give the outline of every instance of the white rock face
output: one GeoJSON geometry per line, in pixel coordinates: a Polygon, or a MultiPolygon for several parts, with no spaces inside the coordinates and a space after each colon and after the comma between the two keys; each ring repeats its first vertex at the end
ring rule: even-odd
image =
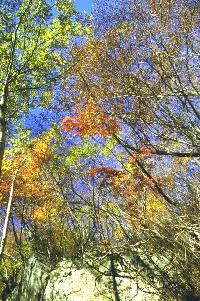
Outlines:
{"type": "MultiPolygon", "coordinates": [[[[24,271],[24,273],[21,290],[16,290],[10,300],[15,301],[91,301],[100,301],[115,300],[113,289],[112,277],[100,274],[96,275],[89,269],[85,267],[80,269],[74,264],[68,261],[62,261],[52,272],[43,264],[39,263],[36,259],[32,258],[24,271]]],[[[156,301],[160,300],[156,296],[152,297],[152,294],[143,293],[142,291],[137,289],[137,284],[129,279],[116,277],[117,284],[120,297],[120,301],[156,301]]],[[[105,271],[108,269],[104,267],[101,271],[105,271]]]]}

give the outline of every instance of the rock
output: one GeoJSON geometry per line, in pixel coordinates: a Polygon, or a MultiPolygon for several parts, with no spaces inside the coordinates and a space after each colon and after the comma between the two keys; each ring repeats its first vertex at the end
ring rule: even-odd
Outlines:
{"type": "MultiPolygon", "coordinates": [[[[112,277],[109,273],[109,262],[101,267],[100,272],[94,272],[89,268],[85,266],[78,267],[75,262],[64,260],[59,263],[55,269],[51,270],[48,266],[41,263],[35,258],[31,258],[28,263],[22,274],[20,283],[13,293],[9,301],[65,301],[63,300],[72,301],[100,301],[115,300],[113,289],[112,277]]],[[[138,289],[137,284],[131,280],[127,278],[116,277],[116,280],[120,297],[120,301],[155,301],[159,300],[155,295],[152,299],[152,295],[145,293],[138,289]]]]}

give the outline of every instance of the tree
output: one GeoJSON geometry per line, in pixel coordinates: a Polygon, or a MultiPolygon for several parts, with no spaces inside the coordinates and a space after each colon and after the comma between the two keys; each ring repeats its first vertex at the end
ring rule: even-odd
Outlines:
{"type": "MultiPolygon", "coordinates": [[[[11,100],[6,107],[7,123],[19,115],[14,111],[30,97],[31,106],[27,103],[23,109],[23,113],[34,105],[40,105],[45,96],[47,101],[58,87],[53,84],[57,82],[62,95],[60,103],[67,112],[60,125],[54,124],[52,128],[35,137],[21,131],[8,140],[3,162],[0,186],[0,198],[2,211],[10,195],[13,205],[10,210],[10,222],[7,228],[7,243],[5,247],[0,272],[8,275],[6,282],[15,275],[11,267],[12,248],[17,261],[17,270],[23,267],[24,263],[32,254],[52,266],[64,257],[69,259],[80,258],[101,275],[101,267],[107,259],[111,264],[107,275],[112,277],[115,299],[119,300],[121,296],[119,278],[126,278],[134,281],[140,288],[141,282],[145,282],[145,290],[152,294],[157,294],[163,301],[181,297],[194,298],[200,295],[199,278],[199,209],[197,178],[199,171],[198,123],[199,117],[197,99],[198,95],[196,69],[197,49],[197,5],[186,1],[144,1],[120,0],[115,3],[99,1],[94,15],[93,31],[88,39],[76,39],[70,48],[65,49],[70,37],[65,36],[66,28],[72,35],[82,30],[72,17],[73,7],[62,2],[56,4],[60,15],[54,19],[46,14],[29,18],[24,7],[21,21],[11,17],[17,36],[8,93],[11,100]],[[33,43],[30,51],[27,45],[29,37],[33,43]],[[26,45],[21,48],[21,35],[26,45]],[[25,22],[33,22],[29,30],[25,22]],[[20,90],[13,94],[19,85],[20,90]],[[38,35],[32,36],[37,31],[38,35]]],[[[18,17],[19,7],[9,2],[8,8],[14,7],[18,17]]],[[[36,4],[23,2],[27,9],[36,4]]],[[[48,4],[45,8],[50,11],[48,4]]]]}
{"type": "MultiPolygon", "coordinates": [[[[199,295],[199,288],[196,280],[199,276],[188,278],[187,271],[188,267],[175,242],[174,247],[167,245],[168,238],[173,240],[169,231],[166,235],[162,232],[170,228],[175,237],[184,224],[184,214],[188,217],[190,228],[193,232],[184,233],[194,245],[192,237],[196,237],[196,247],[192,251],[185,247],[191,255],[191,268],[196,272],[196,261],[192,255],[193,251],[198,253],[199,238],[194,234],[199,226],[199,221],[195,221],[190,217],[191,203],[197,215],[199,211],[197,199],[192,197],[196,194],[196,178],[199,166],[198,159],[200,155],[198,145],[199,125],[197,74],[196,64],[197,56],[197,4],[184,1],[171,1],[167,3],[156,1],[125,1],[118,1],[114,8],[111,2],[107,5],[101,1],[97,5],[93,37],[87,41],[72,47],[71,54],[74,61],[73,78],[67,91],[71,96],[71,102],[76,108],[85,107],[82,111],[75,109],[76,116],[68,116],[63,122],[63,129],[81,137],[91,137],[95,140],[109,138],[102,134],[98,119],[103,112],[104,120],[100,122],[101,126],[105,127],[117,144],[112,151],[115,157],[111,163],[119,167],[117,169],[103,163],[91,168],[89,175],[100,181],[99,194],[103,186],[107,194],[112,193],[113,201],[110,200],[112,210],[106,209],[110,219],[120,225],[124,239],[140,244],[145,232],[151,241],[149,248],[155,248],[158,243],[166,247],[166,253],[158,248],[156,255],[162,261],[162,251],[167,261],[174,252],[177,260],[173,268],[178,272],[173,275],[165,268],[157,266],[148,259],[150,252],[147,245],[138,251],[143,267],[148,266],[153,273],[152,284],[156,277],[162,284],[161,291],[165,294],[173,280],[175,284],[172,294],[177,295],[199,295]],[[90,115],[87,108],[97,109],[101,114],[96,113],[96,123],[90,115]],[[165,216],[177,223],[177,227],[171,223],[166,223],[165,216]],[[158,227],[158,233],[154,233],[154,222],[158,227]],[[72,122],[65,127],[65,120],[72,122]],[[114,122],[114,126],[110,121],[110,117],[114,122]],[[185,269],[180,268],[185,265],[185,269]]],[[[108,224],[104,225],[109,228],[108,224]]]]}
{"type": "MultiPolygon", "coordinates": [[[[196,103],[198,94],[194,61],[196,57],[196,44],[194,39],[196,35],[196,24],[197,5],[190,6],[183,0],[180,5],[172,1],[165,7],[159,6],[152,1],[147,1],[148,8],[145,12],[143,5],[137,6],[132,5],[132,9],[129,13],[134,21],[134,25],[126,20],[122,23],[121,19],[113,26],[102,32],[95,38],[80,46],[74,48],[72,56],[77,63],[74,69],[76,76],[74,86],[75,97],[74,102],[87,108],[80,113],[77,109],[76,114],[80,115],[81,125],[76,121],[64,128],[68,131],[75,129],[81,137],[80,127],[84,123],[84,116],[89,119],[86,129],[88,135],[102,135],[96,122],[96,131],[90,131],[91,126],[95,127],[93,118],[90,116],[88,108],[104,111],[106,118],[101,124],[108,128],[113,127],[113,135],[117,133],[116,124],[123,130],[127,129],[129,135],[124,138],[114,137],[124,148],[129,156],[135,156],[144,148],[157,156],[153,157],[167,156],[169,161],[178,158],[199,158],[198,140],[198,124],[199,116],[196,103]],[[110,121],[111,115],[115,120],[114,127],[110,121]],[[185,21],[186,17],[191,21],[187,25],[185,21]],[[154,23],[158,19],[160,23],[154,23]]],[[[156,188],[168,203],[173,203],[160,187],[156,181],[154,181],[156,188]]],[[[135,159],[141,170],[147,177],[152,178],[141,162],[135,159]]],[[[116,12],[115,23],[117,18],[116,12]]]]}
{"type": "Polygon", "coordinates": [[[1,18],[0,33],[1,37],[0,48],[1,62],[0,77],[0,163],[1,187],[0,191],[1,197],[1,210],[6,216],[1,243],[1,265],[4,264],[5,258],[6,241],[12,231],[9,227],[13,228],[14,236],[11,235],[15,242],[14,244],[22,260],[25,257],[22,251],[23,231],[25,220],[30,220],[30,210],[25,215],[25,200],[29,199],[30,207],[34,198],[42,206],[44,199],[45,193],[49,192],[46,185],[44,188],[38,180],[38,172],[41,176],[40,164],[49,157],[45,152],[46,159],[37,151],[43,152],[43,141],[39,146],[35,140],[31,142],[36,145],[32,147],[30,141],[26,142],[23,126],[23,114],[29,113],[36,106],[39,110],[44,103],[49,107],[53,96],[53,90],[61,75],[63,66],[69,63],[63,61],[64,56],[71,38],[80,34],[82,27],[75,18],[75,9],[71,1],[55,1],[52,3],[45,1],[20,0],[18,1],[0,1],[0,12],[1,18]],[[9,148],[14,139],[11,138],[17,133],[21,138],[20,143],[15,147],[11,146],[12,151],[9,148]],[[4,212],[5,202],[8,201],[7,212],[4,212]],[[19,230],[16,224],[16,218],[21,224],[19,230]],[[27,172],[26,168],[33,168],[32,171],[27,172]],[[30,153],[31,151],[35,156],[34,160],[30,153]],[[9,198],[9,186],[11,185],[10,194],[9,198]],[[11,186],[12,177],[14,179],[11,186]],[[20,189],[18,185],[22,185],[20,189]],[[3,176],[1,173],[3,169],[3,176]]]}
{"type": "Polygon", "coordinates": [[[57,81],[61,73],[62,66],[65,64],[63,60],[65,50],[72,36],[77,35],[81,28],[76,21],[72,21],[75,11],[71,1],[66,0],[58,1],[51,5],[49,1],[37,0],[39,1],[26,0],[8,1],[0,1],[1,26],[0,31],[1,38],[0,49],[1,60],[0,81],[1,98],[0,103],[0,168],[2,163],[5,146],[6,132],[11,129],[11,122],[17,119],[21,118],[22,113],[26,112],[35,106],[39,106],[41,99],[47,98],[52,91],[51,88],[57,81]]]}

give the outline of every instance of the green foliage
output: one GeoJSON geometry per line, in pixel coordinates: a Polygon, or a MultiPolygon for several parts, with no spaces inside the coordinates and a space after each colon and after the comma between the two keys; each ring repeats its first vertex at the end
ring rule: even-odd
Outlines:
{"type": "Polygon", "coordinates": [[[103,149],[101,150],[101,154],[105,156],[105,157],[109,157],[117,144],[118,144],[116,140],[117,139],[112,138],[108,138],[110,139],[107,139],[103,149]]]}
{"type": "Polygon", "coordinates": [[[66,163],[69,167],[77,164],[78,160],[84,158],[93,158],[99,151],[100,147],[93,144],[86,140],[84,140],[81,146],[75,146],[71,147],[70,151],[66,158],[66,163]]]}
{"type": "Polygon", "coordinates": [[[81,27],[77,27],[77,22],[72,20],[75,11],[71,1],[60,1],[55,6],[58,10],[55,18],[52,17],[52,9],[48,1],[42,0],[31,1],[21,0],[12,2],[6,1],[0,3],[1,21],[1,25],[0,32],[1,36],[0,49],[1,61],[0,80],[0,91],[7,84],[8,86],[9,100],[6,113],[7,117],[16,117],[20,113],[27,111],[36,103],[37,105],[41,94],[43,99],[47,97],[51,91],[51,87],[58,79],[60,75],[62,64],[64,58],[62,50],[66,48],[72,36],[80,34],[81,27]]]}

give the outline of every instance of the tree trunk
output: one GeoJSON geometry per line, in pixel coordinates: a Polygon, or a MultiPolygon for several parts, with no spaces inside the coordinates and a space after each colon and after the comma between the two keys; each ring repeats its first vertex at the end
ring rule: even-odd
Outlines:
{"type": "Polygon", "coordinates": [[[185,298],[186,301],[200,301],[200,298],[197,296],[191,295],[187,295],[185,298]]]}
{"type": "Polygon", "coordinates": [[[0,246],[0,262],[3,257],[4,250],[6,242],[8,228],[10,215],[11,211],[12,204],[14,191],[14,186],[18,170],[16,170],[15,174],[12,181],[10,191],[9,198],[7,206],[5,221],[4,223],[2,235],[0,246]]]}
{"type": "Polygon", "coordinates": [[[116,272],[114,261],[113,255],[110,256],[111,267],[112,281],[113,285],[113,289],[115,297],[115,301],[120,301],[120,298],[117,285],[116,276],[117,273],[116,272]]]}
{"type": "Polygon", "coordinates": [[[176,300],[179,301],[200,301],[200,296],[188,295],[184,297],[180,297],[176,300]]]}
{"type": "Polygon", "coordinates": [[[5,148],[6,134],[6,128],[5,111],[6,102],[8,95],[8,87],[6,84],[3,89],[3,92],[0,99],[0,177],[1,175],[2,169],[2,165],[4,153],[5,148]]]}

